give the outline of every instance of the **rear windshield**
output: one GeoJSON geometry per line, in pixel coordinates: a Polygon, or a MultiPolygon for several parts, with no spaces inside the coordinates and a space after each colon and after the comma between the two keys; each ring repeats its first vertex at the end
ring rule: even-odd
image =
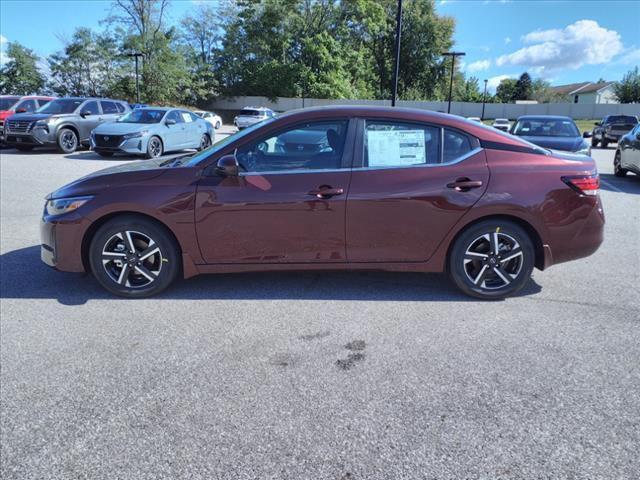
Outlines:
{"type": "Polygon", "coordinates": [[[635,124],[639,121],[633,116],[611,116],[607,118],[607,123],[616,123],[631,124],[635,124]]]}
{"type": "Polygon", "coordinates": [[[569,119],[528,118],[519,120],[513,130],[514,135],[541,137],[572,137],[581,136],[574,122],[569,119]]]}
{"type": "Polygon", "coordinates": [[[245,116],[262,116],[266,115],[266,112],[262,111],[256,110],[243,109],[240,114],[240,115],[245,116]]]}
{"type": "Polygon", "coordinates": [[[150,124],[159,123],[162,119],[166,111],[164,110],[140,109],[135,109],[130,112],[122,117],[117,121],[120,123],[131,123],[150,124]]]}
{"type": "Polygon", "coordinates": [[[37,113],[54,114],[61,114],[72,113],[85,101],[82,99],[58,99],[50,102],[44,106],[37,110],[37,113]]]}
{"type": "Polygon", "coordinates": [[[5,98],[0,98],[0,110],[7,110],[11,109],[12,106],[16,104],[20,97],[3,97],[5,98]]]}

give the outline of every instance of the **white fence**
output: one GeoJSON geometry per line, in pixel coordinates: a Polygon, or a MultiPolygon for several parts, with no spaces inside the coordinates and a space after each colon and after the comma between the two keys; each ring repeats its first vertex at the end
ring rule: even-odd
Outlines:
{"type": "MultiPolygon", "coordinates": [[[[505,118],[514,119],[522,115],[560,115],[569,116],[575,119],[594,119],[613,114],[635,115],[640,117],[640,104],[586,104],[564,103],[530,104],[494,104],[486,103],[484,118],[505,118]]],[[[390,106],[390,101],[378,100],[323,99],[279,98],[273,102],[265,97],[251,96],[218,99],[208,106],[213,110],[239,110],[246,106],[264,106],[280,112],[295,109],[329,105],[377,105],[390,106]]],[[[482,103],[452,102],[450,113],[467,117],[473,116],[480,117],[482,112],[482,103]]],[[[447,102],[402,101],[398,101],[397,106],[408,107],[447,112],[447,102]]]]}

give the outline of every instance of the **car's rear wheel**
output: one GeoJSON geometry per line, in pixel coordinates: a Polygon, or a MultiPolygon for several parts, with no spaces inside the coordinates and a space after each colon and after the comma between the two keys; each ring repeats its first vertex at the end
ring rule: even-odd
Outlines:
{"type": "Polygon", "coordinates": [[[97,152],[99,156],[107,158],[113,157],[112,156],[115,154],[112,152],[97,152]]]}
{"type": "Polygon", "coordinates": [[[450,252],[448,264],[448,271],[454,283],[467,295],[483,299],[502,299],[519,291],[529,281],[535,262],[535,253],[533,243],[526,231],[518,225],[507,220],[496,219],[483,221],[468,228],[457,237],[450,252]]]}
{"type": "Polygon", "coordinates": [[[34,146],[28,145],[16,145],[15,148],[20,151],[26,152],[31,151],[33,150],[34,146]]]}
{"type": "Polygon", "coordinates": [[[198,151],[201,151],[207,148],[211,145],[211,141],[209,135],[207,134],[203,134],[201,138],[200,145],[198,148],[198,151]]]}
{"type": "Polygon", "coordinates": [[[78,148],[79,142],[77,135],[74,131],[68,128],[61,128],[57,135],[57,148],[60,153],[67,153],[67,154],[75,152],[78,148]]]}
{"type": "Polygon", "coordinates": [[[147,146],[146,158],[151,159],[160,157],[163,153],[163,145],[161,140],[158,136],[154,136],[149,139],[147,146]]]}
{"type": "Polygon", "coordinates": [[[116,295],[132,298],[140,298],[155,295],[169,286],[176,277],[180,269],[180,258],[179,249],[172,237],[164,228],[145,218],[127,215],[113,219],[101,226],[92,239],[89,252],[91,269],[98,282],[107,290],[116,295]]]}
{"type": "Polygon", "coordinates": [[[217,122],[216,123],[214,128],[216,129],[220,129],[221,127],[221,122],[219,121],[217,122]]]}
{"type": "Polygon", "coordinates": [[[617,177],[625,177],[627,173],[627,170],[622,168],[621,165],[621,155],[620,151],[617,151],[614,158],[614,175],[617,177]]]}
{"type": "Polygon", "coordinates": [[[591,146],[594,148],[598,146],[598,141],[594,135],[591,139],[591,146]]]}

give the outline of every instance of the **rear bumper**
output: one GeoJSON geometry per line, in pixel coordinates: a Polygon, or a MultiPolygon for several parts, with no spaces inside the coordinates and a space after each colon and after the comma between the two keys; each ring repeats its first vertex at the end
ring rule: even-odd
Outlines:
{"type": "Polygon", "coordinates": [[[47,265],[58,270],[72,272],[84,272],[85,268],[82,259],[82,239],[89,225],[89,221],[83,217],[72,214],[67,215],[62,215],[60,219],[54,219],[46,215],[41,218],[40,225],[41,260],[47,265]]]}

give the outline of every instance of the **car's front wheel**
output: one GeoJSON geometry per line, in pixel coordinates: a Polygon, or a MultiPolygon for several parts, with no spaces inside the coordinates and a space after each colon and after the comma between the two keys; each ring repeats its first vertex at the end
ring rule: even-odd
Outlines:
{"type": "Polygon", "coordinates": [[[627,173],[626,169],[622,168],[621,163],[621,155],[620,151],[617,151],[614,158],[614,175],[617,177],[625,177],[627,173]]]}
{"type": "Polygon", "coordinates": [[[57,135],[57,145],[59,153],[67,153],[67,154],[75,152],[78,148],[79,142],[77,134],[72,130],[68,128],[61,128],[57,135]]]}
{"type": "Polygon", "coordinates": [[[151,159],[160,157],[163,153],[163,144],[160,138],[156,136],[152,136],[149,140],[147,146],[146,158],[151,159]]]}
{"type": "Polygon", "coordinates": [[[180,269],[180,258],[179,249],[172,237],[164,228],[146,218],[129,215],[112,219],[99,228],[91,241],[89,253],[90,266],[95,277],[104,288],[114,294],[125,297],[134,298],[148,297],[157,294],[169,286],[176,277],[180,269]]]}
{"type": "Polygon", "coordinates": [[[210,146],[211,142],[210,138],[208,134],[203,134],[201,138],[199,148],[198,146],[198,151],[200,151],[204,150],[210,146]]]}
{"type": "Polygon", "coordinates": [[[449,273],[454,283],[467,295],[483,299],[502,299],[519,291],[529,281],[535,262],[534,244],[527,232],[517,224],[506,220],[497,219],[483,221],[468,228],[457,237],[450,251],[448,266],[449,273]]]}

